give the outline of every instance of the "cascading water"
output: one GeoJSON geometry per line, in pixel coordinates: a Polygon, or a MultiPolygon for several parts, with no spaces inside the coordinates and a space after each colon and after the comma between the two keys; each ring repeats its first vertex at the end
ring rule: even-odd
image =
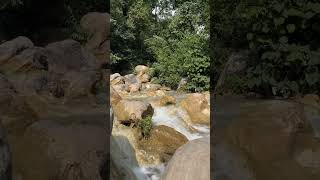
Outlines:
{"type": "MultiPolygon", "coordinates": [[[[166,106],[159,107],[155,106],[154,109],[154,113],[152,119],[153,126],[164,125],[172,128],[184,135],[189,141],[210,135],[210,127],[203,125],[197,125],[185,122],[185,118],[188,118],[187,112],[177,105],[170,105],[166,106]]],[[[151,165],[139,167],[136,166],[132,168],[132,170],[136,177],[140,180],[159,180],[165,169],[166,164],[158,164],[156,165],[151,165]]],[[[126,97],[126,99],[150,102],[158,99],[160,97],[148,97],[142,94],[135,96],[130,96],[126,97]]],[[[174,96],[177,101],[177,104],[183,99],[185,98],[186,94],[178,94],[174,92],[168,92],[169,95],[174,96]]]]}

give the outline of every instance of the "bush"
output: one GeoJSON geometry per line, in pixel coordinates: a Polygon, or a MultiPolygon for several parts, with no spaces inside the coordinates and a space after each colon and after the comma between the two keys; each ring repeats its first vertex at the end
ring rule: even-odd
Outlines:
{"type": "Polygon", "coordinates": [[[152,118],[151,116],[147,116],[147,117],[139,121],[138,126],[140,129],[142,133],[143,137],[147,137],[151,135],[150,134],[152,129],[152,118]]]}
{"type": "Polygon", "coordinates": [[[216,65],[213,69],[216,75],[222,70],[218,68],[229,58],[224,54],[237,50],[243,50],[250,49],[253,55],[248,61],[248,68],[244,77],[239,78],[239,82],[229,81],[229,83],[236,83],[230,86],[237,86],[244,89],[239,92],[248,91],[253,91],[267,95],[281,96],[286,97],[293,96],[300,93],[304,94],[309,93],[319,93],[320,81],[320,44],[318,35],[320,31],[320,4],[316,1],[299,0],[293,1],[289,0],[279,1],[260,0],[255,2],[246,0],[241,0],[237,3],[233,4],[222,0],[217,0],[222,3],[214,3],[213,23],[213,33],[214,64],[216,65]],[[245,86],[240,85],[242,82],[245,86]]]}

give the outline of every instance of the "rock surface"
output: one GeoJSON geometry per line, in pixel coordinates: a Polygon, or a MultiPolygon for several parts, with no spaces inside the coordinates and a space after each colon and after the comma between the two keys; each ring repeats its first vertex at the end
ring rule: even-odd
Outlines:
{"type": "Polygon", "coordinates": [[[0,166],[0,180],[11,176],[15,179],[32,180],[49,180],[53,178],[67,180],[76,180],[80,179],[87,180],[102,180],[101,170],[107,160],[108,151],[106,138],[107,124],[105,107],[97,101],[100,92],[97,88],[98,84],[104,84],[104,78],[97,59],[77,42],[72,40],[66,40],[49,44],[45,47],[35,47],[29,39],[24,37],[20,37],[0,44],[0,104],[2,105],[0,119],[7,134],[9,147],[12,153],[12,171],[6,167],[9,159],[5,151],[7,147],[2,135],[4,131],[0,130],[2,143],[0,148],[1,158],[5,158],[0,163],[6,163],[0,166]],[[4,171],[9,174],[2,177],[4,171]]]}
{"type": "Polygon", "coordinates": [[[100,66],[109,62],[110,46],[110,42],[109,38],[110,34],[110,15],[107,13],[94,12],[90,12],[82,17],[81,22],[80,21],[81,26],[87,33],[90,38],[89,39],[85,46],[86,48],[87,49],[95,55],[99,61],[100,66]]]}
{"type": "Polygon", "coordinates": [[[188,113],[192,122],[192,123],[199,124],[210,124],[210,107],[205,95],[199,93],[196,93],[188,95],[188,97],[181,102],[181,107],[183,107],[188,113]]]}
{"type": "Polygon", "coordinates": [[[173,155],[178,148],[188,142],[188,140],[185,136],[178,132],[174,129],[163,125],[160,125],[153,128],[150,136],[147,140],[143,140],[141,143],[142,149],[144,149],[147,153],[152,155],[155,156],[160,159],[161,162],[168,162],[168,161],[173,155]]]}
{"type": "Polygon", "coordinates": [[[206,137],[191,141],[181,147],[177,150],[167,166],[163,176],[162,177],[163,180],[196,180],[194,179],[201,180],[210,180],[210,141],[209,137],[206,137]]]}
{"type": "Polygon", "coordinates": [[[117,118],[118,121],[122,121],[124,122],[130,120],[140,120],[145,118],[148,116],[152,116],[154,112],[153,108],[152,108],[151,104],[144,102],[138,101],[122,100],[119,102],[114,106],[113,107],[114,113],[117,118]],[[132,117],[133,115],[134,117],[134,118],[132,117]]]}

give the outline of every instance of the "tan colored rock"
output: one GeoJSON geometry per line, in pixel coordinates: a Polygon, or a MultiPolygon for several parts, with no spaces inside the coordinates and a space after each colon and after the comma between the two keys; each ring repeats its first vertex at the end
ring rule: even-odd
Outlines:
{"type": "Polygon", "coordinates": [[[128,91],[131,93],[135,93],[139,91],[141,87],[141,83],[133,83],[135,84],[130,84],[128,87],[128,91]]]}
{"type": "Polygon", "coordinates": [[[209,137],[199,139],[190,141],[186,144],[182,146],[177,150],[167,166],[163,175],[160,179],[167,180],[210,180],[210,141],[209,137]]]}
{"type": "Polygon", "coordinates": [[[117,78],[111,81],[110,84],[113,85],[118,85],[125,84],[124,78],[122,77],[118,77],[120,78],[117,78]]]}
{"type": "Polygon", "coordinates": [[[118,102],[115,106],[113,106],[114,115],[118,118],[116,119],[121,122],[126,122],[131,119],[132,114],[134,114],[136,119],[140,120],[148,116],[152,116],[154,112],[153,108],[152,107],[149,103],[138,101],[120,100],[122,101],[118,102]]]}
{"type": "Polygon", "coordinates": [[[187,98],[182,101],[180,105],[181,105],[181,107],[185,109],[188,113],[192,122],[192,123],[201,124],[210,124],[210,107],[206,98],[203,94],[198,93],[194,93],[187,96],[187,98]]]}
{"type": "Polygon", "coordinates": [[[176,99],[172,96],[167,95],[163,96],[160,100],[156,102],[157,105],[162,106],[171,105],[176,104],[176,99]]]}
{"type": "Polygon", "coordinates": [[[80,177],[86,179],[91,179],[102,180],[100,174],[100,170],[105,162],[107,161],[107,155],[108,145],[106,141],[99,138],[105,136],[105,128],[89,124],[61,123],[61,124],[55,121],[46,121],[44,120],[34,124],[29,127],[24,136],[19,139],[19,143],[16,143],[12,149],[14,157],[14,173],[19,174],[23,177],[24,180],[48,180],[57,177],[60,179],[76,180],[80,177]]]}
{"type": "Polygon", "coordinates": [[[110,87],[110,101],[112,106],[114,106],[123,99],[121,97],[116,90],[111,86],[110,87]]]}
{"type": "Polygon", "coordinates": [[[152,91],[147,91],[146,95],[150,97],[152,97],[156,96],[156,92],[151,90],[152,91]]]}
{"type": "Polygon", "coordinates": [[[302,97],[299,101],[305,104],[314,106],[315,107],[320,108],[320,97],[318,95],[314,94],[309,94],[305,95],[303,98],[302,97]]]}
{"type": "Polygon", "coordinates": [[[149,71],[149,67],[143,65],[139,65],[135,67],[135,71],[138,75],[141,74],[145,74],[149,71]]]}
{"type": "Polygon", "coordinates": [[[178,132],[174,129],[173,128],[162,125],[158,126],[157,126],[152,129],[150,137],[147,139],[142,140],[141,145],[143,150],[145,150],[147,154],[150,154],[160,159],[161,162],[168,162],[169,160],[178,148],[188,142],[188,139],[182,134],[178,132]]]}
{"type": "Polygon", "coordinates": [[[10,41],[7,41],[1,44],[0,45],[0,64],[3,64],[3,62],[8,60],[12,57],[18,54],[22,51],[26,49],[31,48],[34,46],[31,40],[26,37],[20,36],[10,41]]]}
{"type": "Polygon", "coordinates": [[[245,113],[238,115],[237,119],[233,120],[231,125],[229,126],[228,133],[229,141],[243,150],[248,154],[251,159],[260,163],[264,163],[276,160],[289,158],[289,153],[292,149],[291,143],[294,142],[295,135],[299,132],[302,132],[312,128],[311,127],[304,115],[302,106],[296,103],[281,101],[271,100],[255,106],[251,109],[250,113],[245,113]]]}
{"type": "Polygon", "coordinates": [[[137,76],[138,80],[142,83],[146,83],[150,81],[150,76],[147,74],[138,74],[137,76]]]}
{"type": "Polygon", "coordinates": [[[165,96],[166,95],[165,91],[161,90],[157,90],[156,93],[157,96],[165,96]]]}
{"type": "Polygon", "coordinates": [[[110,31],[110,15],[107,13],[93,12],[91,12],[83,16],[80,22],[82,28],[88,33],[89,37],[89,39],[85,46],[85,47],[95,55],[99,61],[100,64],[105,64],[109,62],[110,50],[110,43],[109,39],[110,31]]]}

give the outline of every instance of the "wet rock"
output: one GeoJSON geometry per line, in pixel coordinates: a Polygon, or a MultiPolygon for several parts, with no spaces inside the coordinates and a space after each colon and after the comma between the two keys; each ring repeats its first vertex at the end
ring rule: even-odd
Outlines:
{"type": "Polygon", "coordinates": [[[161,98],[161,99],[155,103],[156,105],[161,106],[172,105],[176,104],[176,99],[172,96],[166,95],[162,97],[161,98]]]}
{"type": "Polygon", "coordinates": [[[205,95],[199,93],[195,93],[187,96],[187,98],[182,101],[180,105],[181,105],[181,107],[185,109],[188,113],[192,122],[192,123],[199,124],[210,124],[210,107],[205,95]]]}
{"type": "Polygon", "coordinates": [[[152,108],[151,104],[145,102],[137,101],[122,100],[119,102],[114,106],[113,107],[114,113],[117,118],[118,121],[122,122],[126,122],[129,120],[140,120],[145,118],[148,116],[152,116],[154,112],[153,108],[152,108]],[[133,117],[134,115],[134,119],[132,119],[133,117]]]}
{"type": "Polygon", "coordinates": [[[206,138],[202,138],[195,140],[193,140],[182,146],[177,150],[167,166],[163,176],[162,177],[163,180],[195,180],[193,179],[202,180],[210,180],[210,141],[209,137],[204,137],[206,138]]]}
{"type": "Polygon", "coordinates": [[[149,138],[142,141],[141,143],[142,149],[144,149],[150,156],[150,154],[157,158],[159,158],[161,162],[168,162],[169,160],[173,155],[178,148],[188,142],[188,139],[182,134],[178,132],[174,129],[163,125],[155,126],[152,130],[149,138]]]}

